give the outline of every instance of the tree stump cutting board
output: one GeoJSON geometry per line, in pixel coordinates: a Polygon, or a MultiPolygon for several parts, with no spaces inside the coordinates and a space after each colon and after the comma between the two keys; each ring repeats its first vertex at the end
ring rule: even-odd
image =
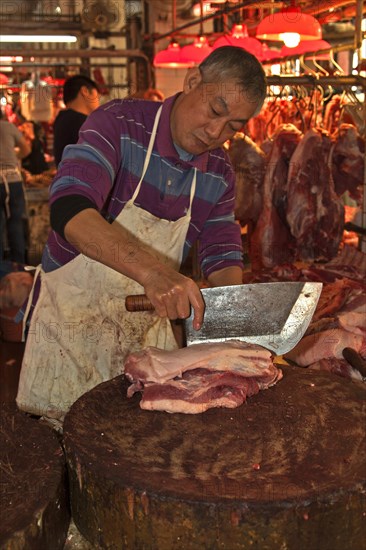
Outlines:
{"type": "Polygon", "coordinates": [[[101,384],[81,397],[71,408],[64,422],[64,440],[70,478],[72,515],[80,532],[98,548],[152,550],[228,549],[289,550],[362,550],[366,548],[366,515],[365,418],[366,390],[365,385],[325,373],[284,366],[284,379],[275,386],[252,397],[242,406],[235,409],[213,409],[198,415],[171,414],[140,410],[138,394],[129,400],[126,396],[127,384],[123,376],[101,384]]]}
{"type": "Polygon", "coordinates": [[[16,409],[14,404],[1,404],[0,441],[0,481],[1,512],[0,529],[0,548],[8,550],[61,550],[64,546],[70,521],[68,489],[64,454],[56,435],[51,429],[16,409]]]}

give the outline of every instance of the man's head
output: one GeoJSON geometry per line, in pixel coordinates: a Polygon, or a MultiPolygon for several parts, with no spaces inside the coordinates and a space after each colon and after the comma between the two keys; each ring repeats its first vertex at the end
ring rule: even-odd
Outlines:
{"type": "Polygon", "coordinates": [[[90,78],[84,75],[76,75],[67,79],[63,88],[63,100],[67,108],[71,108],[87,115],[89,114],[99,106],[99,92],[97,84],[90,78]]]}
{"type": "Polygon", "coordinates": [[[184,83],[183,91],[176,100],[172,110],[171,119],[171,129],[174,142],[186,151],[196,155],[220,146],[242,128],[251,117],[258,113],[263,103],[266,93],[266,80],[264,70],[256,57],[241,48],[230,46],[224,46],[213,51],[199,66],[188,70],[184,83]]]}

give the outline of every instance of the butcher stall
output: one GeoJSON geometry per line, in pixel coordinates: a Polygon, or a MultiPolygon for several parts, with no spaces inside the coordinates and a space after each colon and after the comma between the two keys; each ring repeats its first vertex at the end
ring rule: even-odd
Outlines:
{"type": "MultiPolygon", "coordinates": [[[[355,122],[362,107],[349,90],[358,82],[335,79],[341,91],[324,107],[325,90],[335,81],[321,79],[315,90],[311,77],[291,85],[274,77],[277,94],[270,93],[259,117],[251,122],[246,136],[237,136],[228,148],[237,173],[236,217],[242,227],[248,262],[242,281],[249,284],[279,281],[317,281],[323,284],[321,298],[305,335],[292,350],[273,361],[281,375],[263,392],[246,387],[246,403],[233,409],[214,406],[213,386],[217,394],[218,382],[208,386],[200,379],[199,387],[188,393],[189,377],[184,377],[184,396],[176,378],[163,392],[160,385],[144,386],[142,391],[133,392],[127,375],[102,384],[78,400],[67,415],[64,427],[64,440],[70,478],[70,498],[75,523],[82,534],[101,548],[117,548],[120,540],[125,548],[150,548],[155,549],[248,548],[365,549],[365,398],[365,297],[366,255],[360,250],[361,222],[354,214],[362,207],[364,163],[364,128],[355,122]]],[[[221,402],[232,408],[237,391],[222,384],[221,402]]]]}
{"type": "MultiPolygon", "coordinates": [[[[238,305],[222,300],[216,335],[220,341],[198,343],[187,342],[172,353],[150,347],[130,354],[123,363],[124,373],[91,389],[72,404],[64,419],[24,414],[14,405],[24,346],[15,316],[31,292],[33,276],[29,269],[18,265],[0,278],[0,398],[1,402],[0,465],[2,520],[0,527],[0,550],[366,550],[366,285],[365,66],[361,48],[363,3],[332,2],[325,7],[313,4],[306,8],[308,14],[317,14],[325,30],[333,16],[355,22],[351,35],[339,45],[336,32],[330,45],[296,54],[275,47],[268,38],[260,55],[268,77],[267,95],[261,112],[225,146],[236,173],[235,219],[241,228],[244,253],[243,285],[249,288],[269,284],[299,285],[302,290],[315,283],[322,289],[300,334],[292,319],[303,315],[294,301],[279,327],[267,330],[265,346],[250,340],[239,315],[233,316],[236,338],[227,337],[223,311],[235,312],[238,305]],[[337,64],[340,52],[348,52],[348,72],[337,64]],[[290,333],[294,343],[277,353],[277,341],[288,340],[290,333]],[[358,55],[354,66],[350,60],[357,50],[358,55]]],[[[183,31],[193,25],[200,27],[201,41],[208,23],[210,44],[236,26],[235,38],[255,40],[253,34],[265,12],[273,17],[274,5],[249,2],[212,3],[200,2],[199,17],[192,20],[189,2],[172,0],[172,8],[165,2],[146,1],[144,18],[133,17],[137,2],[126,2],[128,50],[117,50],[113,41],[121,39],[120,27],[112,29],[117,3],[83,1],[84,11],[72,24],[82,24],[82,43],[92,47],[75,49],[30,50],[40,68],[53,60],[53,71],[60,71],[58,55],[65,65],[80,57],[71,67],[88,73],[95,43],[98,72],[106,89],[124,91],[143,78],[164,90],[181,89],[177,73],[153,63],[152,49],[164,51],[160,41],[169,38],[168,51],[178,51],[183,31]],[[138,37],[137,21],[156,30],[146,40],[138,37]],[[245,15],[251,36],[237,30],[239,15],[245,15]],[[115,76],[120,67],[129,75],[120,83],[115,76]],[[105,52],[106,62],[98,64],[105,52]]],[[[26,180],[28,264],[38,265],[49,229],[48,188],[55,170],[26,180]]],[[[283,292],[250,307],[258,314],[250,330],[255,336],[282,311],[292,292],[283,292]]],[[[196,243],[182,271],[195,280],[205,294],[208,286],[199,269],[196,243]]],[[[59,2],[56,26],[65,25],[65,2],[59,2]]],[[[14,2],[19,10],[37,3],[14,2]]]]}

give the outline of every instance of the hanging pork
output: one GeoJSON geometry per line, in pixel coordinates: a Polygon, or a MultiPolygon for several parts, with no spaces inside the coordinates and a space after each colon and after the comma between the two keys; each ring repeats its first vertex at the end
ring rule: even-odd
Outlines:
{"type": "Polygon", "coordinates": [[[348,191],[351,198],[361,205],[362,195],[362,188],[364,172],[364,165],[365,143],[357,131],[356,127],[352,124],[342,123],[332,135],[333,144],[332,153],[332,173],[334,180],[336,193],[339,196],[348,191]]]}
{"type": "Polygon", "coordinates": [[[249,254],[253,270],[271,267],[294,261],[296,242],[290,232],[286,218],[287,204],[287,176],[290,160],[302,136],[301,132],[293,124],[282,124],[273,136],[273,143],[268,157],[263,189],[263,208],[249,243],[249,254]]]}
{"type": "Polygon", "coordinates": [[[253,229],[262,209],[262,199],[263,184],[266,162],[264,153],[249,137],[238,134],[230,143],[228,153],[236,174],[235,199],[235,217],[240,223],[242,227],[248,225],[248,234],[253,229]]]}
{"type": "Polygon", "coordinates": [[[291,233],[296,241],[296,259],[304,261],[326,261],[335,257],[339,249],[344,227],[344,206],[335,191],[329,157],[332,144],[328,132],[319,128],[313,128],[308,130],[296,148],[290,161],[287,182],[287,213],[286,217],[291,233]]]}

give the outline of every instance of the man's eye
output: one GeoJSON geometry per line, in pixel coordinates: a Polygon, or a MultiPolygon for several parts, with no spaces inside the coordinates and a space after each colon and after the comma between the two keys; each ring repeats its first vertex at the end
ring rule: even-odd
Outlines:
{"type": "Polygon", "coordinates": [[[218,113],[212,106],[211,109],[212,113],[216,116],[221,116],[220,113],[218,113]]]}
{"type": "Polygon", "coordinates": [[[242,131],[243,127],[243,125],[235,125],[229,124],[230,129],[235,132],[239,132],[242,131]]]}

